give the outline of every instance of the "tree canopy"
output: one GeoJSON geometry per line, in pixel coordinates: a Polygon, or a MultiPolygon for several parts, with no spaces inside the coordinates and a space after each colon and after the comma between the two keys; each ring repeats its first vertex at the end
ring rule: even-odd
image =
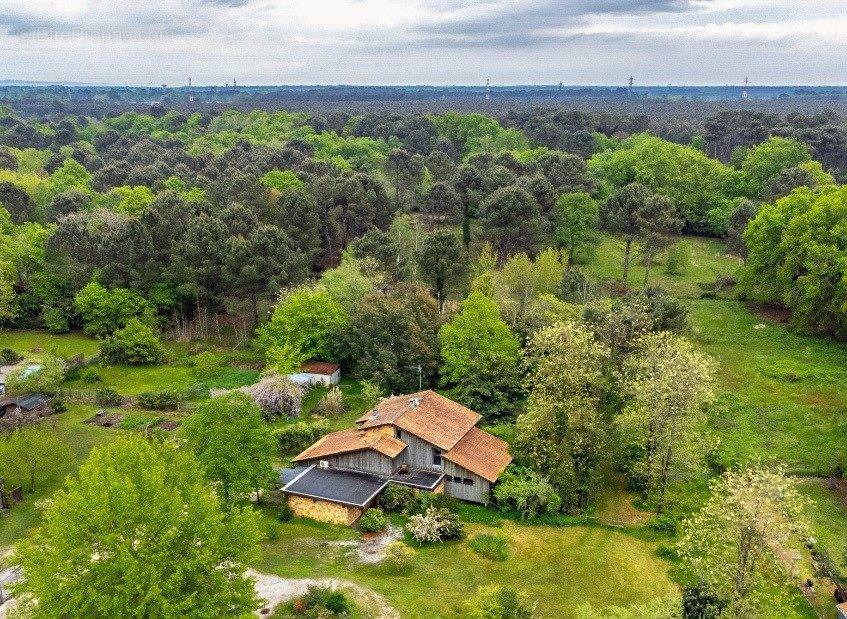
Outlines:
{"type": "Polygon", "coordinates": [[[138,435],[129,435],[104,446],[96,446],[79,469],[52,498],[39,527],[17,545],[17,559],[26,574],[20,589],[38,601],[27,610],[35,617],[76,616],[216,616],[245,614],[259,607],[251,580],[243,574],[247,564],[257,557],[259,533],[255,516],[249,511],[222,512],[216,493],[205,482],[200,467],[190,454],[150,442],[138,435]]]}

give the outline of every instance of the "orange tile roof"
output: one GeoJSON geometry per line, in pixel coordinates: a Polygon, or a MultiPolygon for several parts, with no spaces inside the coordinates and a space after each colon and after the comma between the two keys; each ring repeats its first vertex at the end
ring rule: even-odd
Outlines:
{"type": "Polygon", "coordinates": [[[453,448],[443,454],[444,458],[484,478],[490,482],[495,482],[512,460],[506,442],[474,426],[453,448]]]}
{"type": "Polygon", "coordinates": [[[373,410],[360,417],[356,422],[359,428],[370,428],[388,424],[394,425],[446,451],[452,449],[478,422],[482,418],[479,414],[431,390],[427,390],[409,395],[395,396],[384,400],[373,410]]]}
{"type": "Polygon", "coordinates": [[[301,365],[301,372],[322,375],[330,375],[330,376],[340,369],[340,365],[336,363],[326,362],[306,362],[301,365]]]}
{"type": "Polygon", "coordinates": [[[323,437],[292,460],[295,462],[314,459],[332,455],[370,449],[378,452],[390,458],[396,457],[408,446],[397,438],[376,432],[366,432],[355,428],[331,433],[323,437]]]}

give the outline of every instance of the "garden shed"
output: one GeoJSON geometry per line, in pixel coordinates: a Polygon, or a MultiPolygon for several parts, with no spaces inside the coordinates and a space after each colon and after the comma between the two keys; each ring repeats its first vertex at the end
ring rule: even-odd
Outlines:
{"type": "Polygon", "coordinates": [[[336,363],[326,362],[308,362],[301,365],[300,372],[294,373],[288,375],[289,380],[294,383],[303,387],[311,387],[317,385],[330,386],[337,385],[340,381],[340,365],[336,363]]]}

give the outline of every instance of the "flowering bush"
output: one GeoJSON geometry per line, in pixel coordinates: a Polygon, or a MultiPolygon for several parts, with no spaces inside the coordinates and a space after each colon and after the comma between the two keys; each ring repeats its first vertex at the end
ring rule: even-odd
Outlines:
{"type": "Polygon", "coordinates": [[[464,529],[456,514],[446,509],[430,506],[423,515],[419,514],[412,516],[406,526],[407,530],[416,541],[420,544],[462,539],[464,535],[464,529]]]}
{"type": "MultiPolygon", "coordinates": [[[[251,397],[260,409],[264,418],[270,421],[282,416],[296,418],[300,416],[302,408],[303,390],[285,377],[277,374],[273,374],[264,377],[256,384],[239,388],[238,391],[251,397]]],[[[210,395],[215,398],[230,392],[226,390],[211,390],[210,395]]]]}

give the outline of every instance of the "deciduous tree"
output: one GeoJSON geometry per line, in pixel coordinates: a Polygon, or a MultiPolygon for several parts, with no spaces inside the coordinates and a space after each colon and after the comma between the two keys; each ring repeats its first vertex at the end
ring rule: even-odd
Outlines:
{"type": "Polygon", "coordinates": [[[698,469],[707,446],[704,405],[713,399],[714,361],[696,350],[688,340],[667,332],[647,334],[639,340],[637,352],[629,357],[625,363],[625,378],[623,391],[631,400],[616,421],[624,441],[633,445],[639,455],[635,473],[643,482],[647,494],[655,500],[659,513],[664,510],[667,485],[698,469]]]}
{"type": "Polygon", "coordinates": [[[214,398],[200,405],[192,415],[184,421],[180,430],[188,446],[194,453],[206,476],[214,485],[220,494],[222,502],[227,505],[248,499],[251,493],[258,493],[269,488],[276,475],[273,467],[275,454],[275,441],[271,428],[263,422],[259,408],[248,396],[238,393],[214,398]]]}
{"type": "Polygon", "coordinates": [[[527,349],[529,372],[528,380],[529,400],[526,411],[518,417],[519,439],[533,468],[549,478],[563,500],[563,504],[570,512],[584,508],[598,490],[599,470],[605,434],[600,409],[602,396],[606,382],[604,367],[610,351],[597,341],[589,330],[575,322],[564,322],[541,330],[531,340],[527,349]]]}
{"type": "Polygon", "coordinates": [[[259,534],[257,518],[250,510],[222,512],[218,497],[203,478],[202,470],[191,454],[153,443],[138,435],[128,435],[105,446],[96,446],[77,472],[51,498],[38,528],[18,544],[16,557],[25,575],[19,589],[33,602],[26,611],[33,617],[82,616],[92,617],[125,616],[227,616],[248,614],[259,607],[251,579],[245,576],[245,567],[257,558],[259,534]]]}
{"type": "Polygon", "coordinates": [[[784,468],[768,469],[756,463],[738,471],[729,471],[710,485],[711,496],[703,508],[683,524],[683,532],[678,543],[678,550],[684,566],[694,579],[704,583],[708,590],[729,601],[724,613],[734,617],[758,617],[763,607],[772,607],[781,596],[787,605],[787,591],[794,566],[792,546],[805,529],[802,518],[804,503],[791,479],[786,477],[784,468]]]}
{"type": "Polygon", "coordinates": [[[464,301],[458,314],[441,328],[439,336],[441,342],[443,361],[441,369],[443,385],[451,389],[457,400],[474,410],[480,412],[489,420],[510,415],[522,396],[521,381],[521,367],[522,355],[519,341],[506,324],[501,320],[495,301],[475,291],[464,301]]]}

